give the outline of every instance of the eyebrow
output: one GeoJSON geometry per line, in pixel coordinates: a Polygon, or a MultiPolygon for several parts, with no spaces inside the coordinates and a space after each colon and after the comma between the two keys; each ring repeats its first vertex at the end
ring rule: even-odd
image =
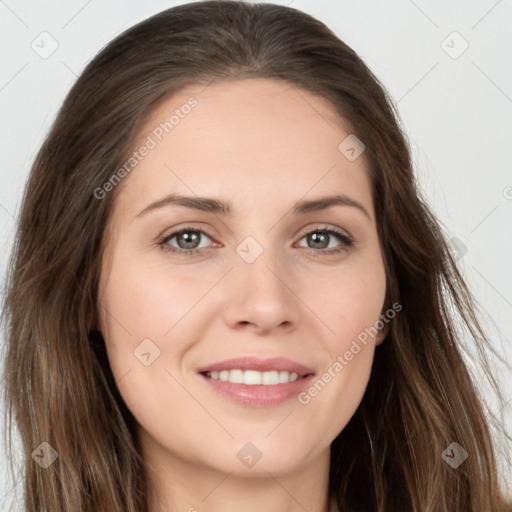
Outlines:
{"type": "MultiPolygon", "coordinates": [[[[134,217],[140,217],[152,211],[171,206],[179,206],[190,209],[224,215],[231,215],[233,210],[231,203],[207,197],[191,196],[187,196],[176,194],[171,194],[150,204],[134,217]]],[[[303,200],[296,203],[293,208],[292,214],[304,214],[312,212],[324,210],[336,206],[346,206],[353,207],[359,210],[370,220],[372,220],[370,215],[361,203],[345,195],[336,195],[310,200],[303,200]]]]}

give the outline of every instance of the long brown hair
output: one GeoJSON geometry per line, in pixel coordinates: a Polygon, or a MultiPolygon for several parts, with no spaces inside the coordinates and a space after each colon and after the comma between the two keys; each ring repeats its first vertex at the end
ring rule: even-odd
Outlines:
{"type": "Polygon", "coordinates": [[[145,479],[132,416],[119,395],[107,361],[103,338],[93,329],[98,313],[98,282],[107,222],[119,187],[100,199],[97,192],[125,162],[142,123],[159,102],[187,85],[257,77],[284,80],[298,89],[326,98],[364,144],[387,280],[386,309],[396,302],[403,306],[383,344],[377,348],[370,382],[357,412],[331,445],[330,489],[342,511],[390,512],[419,511],[501,512],[508,509],[500,487],[497,459],[483,405],[463,358],[461,344],[472,340],[494,386],[486,355],[491,347],[478,321],[476,305],[457,268],[441,228],[417,189],[408,146],[399,124],[396,109],[380,83],[354,51],[318,20],[297,10],[272,4],[250,4],[234,1],[207,1],[181,5],[164,11],[132,27],[109,43],[87,66],[67,96],[50,131],[35,160],[25,191],[9,274],[3,315],[6,327],[5,392],[8,426],[17,425],[21,440],[25,506],[26,512],[147,512],[145,479]],[[45,469],[36,463],[32,453],[45,441],[57,452],[59,458],[45,469]],[[469,457],[455,469],[440,456],[454,441],[464,448],[469,457]]]}

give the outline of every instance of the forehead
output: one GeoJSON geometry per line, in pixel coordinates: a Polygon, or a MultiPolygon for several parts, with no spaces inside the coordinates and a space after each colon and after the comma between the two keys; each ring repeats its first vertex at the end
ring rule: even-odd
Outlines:
{"type": "Polygon", "coordinates": [[[229,199],[238,208],[260,208],[295,201],[305,195],[322,195],[337,192],[358,197],[361,202],[365,202],[368,210],[372,210],[370,185],[363,155],[352,162],[340,151],[340,145],[351,132],[347,122],[338,115],[328,100],[311,94],[283,81],[266,79],[246,79],[234,81],[192,85],[161,101],[148,117],[141,128],[133,145],[133,152],[148,148],[123,182],[118,201],[128,203],[131,209],[142,209],[147,203],[167,193],[208,196],[229,199]]]}

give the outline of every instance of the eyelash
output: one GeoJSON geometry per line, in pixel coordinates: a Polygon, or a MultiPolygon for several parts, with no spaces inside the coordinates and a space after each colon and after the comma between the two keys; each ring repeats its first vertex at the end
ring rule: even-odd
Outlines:
{"type": "MultiPolygon", "coordinates": [[[[206,236],[211,239],[213,238],[203,230],[196,228],[186,227],[159,239],[158,246],[164,251],[180,255],[191,256],[199,253],[204,249],[179,249],[168,244],[169,241],[180,234],[188,232],[196,232],[206,236]]],[[[328,249],[310,249],[311,251],[326,256],[337,254],[353,246],[354,242],[349,236],[333,228],[318,228],[304,234],[301,239],[312,233],[324,233],[338,237],[342,242],[341,247],[328,249]]]]}

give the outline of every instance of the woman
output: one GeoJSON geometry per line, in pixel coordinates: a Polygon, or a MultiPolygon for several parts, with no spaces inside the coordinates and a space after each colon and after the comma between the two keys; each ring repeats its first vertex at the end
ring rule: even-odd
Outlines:
{"type": "Polygon", "coordinates": [[[24,448],[26,510],[129,511],[219,510],[404,511],[510,511],[500,489],[496,457],[484,411],[463,360],[456,320],[467,327],[485,362],[486,339],[476,319],[472,299],[452,259],[440,227],[416,188],[408,148],[387,94],[359,57],[320,22],[290,7],[209,0],[168,9],[120,34],[88,65],[69,94],[33,166],[24,198],[5,307],[8,331],[5,382],[9,418],[15,418],[24,448]]]}

